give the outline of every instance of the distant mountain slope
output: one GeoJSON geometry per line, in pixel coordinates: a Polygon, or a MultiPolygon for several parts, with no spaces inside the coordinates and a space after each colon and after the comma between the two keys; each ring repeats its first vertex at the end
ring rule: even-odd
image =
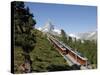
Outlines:
{"type": "Polygon", "coordinates": [[[72,34],[69,34],[69,36],[73,38],[80,39],[80,37],[76,35],[72,34]]]}
{"type": "Polygon", "coordinates": [[[89,40],[97,40],[97,31],[91,31],[93,32],[81,33],[77,34],[78,37],[80,37],[80,39],[89,40]]]}
{"type": "MultiPolygon", "coordinates": [[[[67,38],[68,37],[72,37],[73,41],[76,37],[77,41],[78,39],[83,40],[97,40],[97,31],[90,31],[92,32],[87,32],[75,34],[71,34],[73,33],[68,34],[66,33],[67,38]]],[[[52,34],[57,36],[61,36],[60,33],[61,35],[61,30],[60,29],[56,29],[52,23],[51,22],[47,22],[42,28],[40,27],[41,28],[36,28],[39,30],[43,32],[43,33],[47,33],[48,32],[52,34]]]]}

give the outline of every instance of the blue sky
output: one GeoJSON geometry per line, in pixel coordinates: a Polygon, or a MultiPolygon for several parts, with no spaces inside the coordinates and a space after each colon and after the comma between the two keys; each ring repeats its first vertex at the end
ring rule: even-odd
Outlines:
{"type": "Polygon", "coordinates": [[[30,12],[34,14],[34,18],[35,18],[37,23],[36,25],[37,29],[39,27],[43,27],[48,20],[52,22],[53,25],[54,23],[55,28],[59,29],[63,29],[67,32],[65,33],[79,33],[84,32],[93,31],[97,29],[97,7],[95,6],[87,6],[71,5],[56,4],[52,4],[38,3],[28,3],[30,2],[24,4],[30,8],[30,12]]]}

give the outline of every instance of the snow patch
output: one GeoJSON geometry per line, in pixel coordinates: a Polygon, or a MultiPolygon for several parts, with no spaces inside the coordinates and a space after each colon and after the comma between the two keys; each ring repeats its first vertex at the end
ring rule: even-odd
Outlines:
{"type": "Polygon", "coordinates": [[[54,32],[58,32],[56,33],[61,34],[61,30],[57,29],[54,29],[54,32]]]}
{"type": "Polygon", "coordinates": [[[41,31],[43,29],[41,27],[37,27],[39,28],[35,28],[41,31]]]}
{"type": "Polygon", "coordinates": [[[81,38],[73,34],[69,34],[70,37],[73,37],[77,39],[79,39],[81,38]]]}

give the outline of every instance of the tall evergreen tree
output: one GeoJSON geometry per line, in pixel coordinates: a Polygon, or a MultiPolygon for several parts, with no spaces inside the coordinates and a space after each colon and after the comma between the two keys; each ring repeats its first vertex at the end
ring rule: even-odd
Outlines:
{"type": "Polygon", "coordinates": [[[27,62],[28,61],[31,66],[32,62],[30,57],[30,54],[29,54],[33,49],[35,47],[35,43],[36,43],[34,34],[32,32],[34,29],[36,22],[33,18],[34,17],[32,13],[30,13],[30,11],[29,7],[25,8],[24,2],[18,1],[14,1],[13,3],[12,1],[12,5],[14,12],[14,21],[13,19],[14,25],[14,46],[20,46],[23,50],[23,54],[25,59],[24,62],[27,62]]]}
{"type": "Polygon", "coordinates": [[[20,46],[25,50],[23,51],[30,52],[28,51],[32,50],[33,46],[34,48],[35,42],[34,34],[31,33],[32,29],[33,30],[36,23],[36,22],[33,18],[33,16],[30,12],[28,6],[26,9],[24,3],[25,2],[14,2],[14,29],[15,33],[14,31],[15,35],[15,45],[18,45],[20,46]]]}

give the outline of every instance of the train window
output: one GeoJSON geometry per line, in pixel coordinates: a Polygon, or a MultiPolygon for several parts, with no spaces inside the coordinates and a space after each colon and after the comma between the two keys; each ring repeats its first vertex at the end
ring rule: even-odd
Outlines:
{"type": "Polygon", "coordinates": [[[75,51],[76,53],[82,57],[84,57],[82,54],[82,53],[75,51]]]}

